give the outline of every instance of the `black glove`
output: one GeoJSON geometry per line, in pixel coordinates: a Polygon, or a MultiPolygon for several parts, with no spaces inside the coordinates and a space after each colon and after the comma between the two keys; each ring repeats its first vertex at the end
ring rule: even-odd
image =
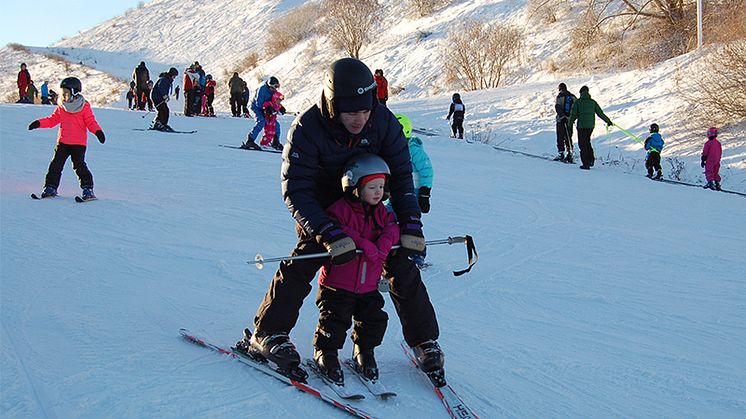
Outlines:
{"type": "Polygon", "coordinates": [[[430,209],[430,196],[431,188],[425,186],[421,186],[419,190],[419,194],[418,203],[422,213],[429,213],[430,209]]]}
{"type": "Polygon", "coordinates": [[[104,134],[102,130],[97,130],[95,133],[95,135],[98,139],[101,144],[104,144],[106,139],[104,134]]]}
{"type": "Polygon", "coordinates": [[[36,129],[40,127],[40,122],[37,120],[36,120],[29,124],[28,129],[28,130],[32,130],[36,129]]]}
{"type": "Polygon", "coordinates": [[[613,125],[612,121],[609,120],[607,123],[607,126],[611,126],[613,125]]]}
{"type": "Polygon", "coordinates": [[[343,265],[355,259],[356,255],[356,246],[354,241],[347,235],[346,235],[336,223],[330,222],[321,228],[319,233],[316,238],[320,243],[324,245],[331,256],[331,261],[333,265],[343,265]]]}
{"type": "Polygon", "coordinates": [[[707,158],[703,157],[701,159],[701,166],[703,169],[706,165],[706,159],[707,158]]]}
{"type": "Polygon", "coordinates": [[[279,109],[279,113],[283,115],[285,115],[286,111],[287,110],[283,107],[285,106],[281,106],[279,109]]]}

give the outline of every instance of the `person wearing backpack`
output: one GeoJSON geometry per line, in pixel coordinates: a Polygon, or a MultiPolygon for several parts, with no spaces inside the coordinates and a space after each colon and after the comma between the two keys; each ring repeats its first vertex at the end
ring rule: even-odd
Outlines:
{"type": "Polygon", "coordinates": [[[555,106],[556,116],[557,147],[558,155],[554,160],[570,163],[573,163],[573,155],[572,134],[573,132],[572,125],[568,124],[568,121],[573,103],[577,100],[576,96],[569,92],[565,83],[559,83],[559,92],[556,98],[555,106]],[[563,154],[567,149],[567,155],[563,154]]]}

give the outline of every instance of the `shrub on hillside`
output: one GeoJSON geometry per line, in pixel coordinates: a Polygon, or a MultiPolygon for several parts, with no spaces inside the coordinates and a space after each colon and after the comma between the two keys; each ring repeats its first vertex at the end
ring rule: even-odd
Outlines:
{"type": "Polygon", "coordinates": [[[335,47],[344,49],[352,58],[359,58],[359,52],[363,45],[370,40],[374,29],[381,22],[383,9],[377,0],[324,0],[322,5],[326,18],[323,23],[323,29],[335,47]]]}
{"type": "Polygon", "coordinates": [[[279,55],[298,43],[314,34],[317,21],[321,14],[320,5],[315,3],[308,3],[292,9],[282,16],[276,19],[269,25],[267,47],[267,53],[272,57],[279,55]]]}
{"type": "Polygon", "coordinates": [[[409,4],[411,8],[415,13],[419,17],[423,17],[427,16],[444,7],[450,4],[453,0],[409,0],[409,4]]]}
{"type": "Polygon", "coordinates": [[[29,52],[29,49],[25,46],[21,44],[17,43],[11,43],[7,44],[7,46],[10,50],[20,52],[29,52]]]}
{"type": "Polygon", "coordinates": [[[244,57],[237,65],[238,69],[236,71],[240,73],[245,71],[249,71],[257,67],[259,60],[258,54],[255,52],[251,52],[244,57]]]}
{"type": "Polygon", "coordinates": [[[516,28],[495,23],[489,24],[478,21],[468,20],[458,25],[450,31],[441,49],[442,62],[445,69],[446,81],[466,90],[473,90],[498,87],[506,74],[507,65],[512,61],[518,61],[523,47],[521,31],[516,28]]]}

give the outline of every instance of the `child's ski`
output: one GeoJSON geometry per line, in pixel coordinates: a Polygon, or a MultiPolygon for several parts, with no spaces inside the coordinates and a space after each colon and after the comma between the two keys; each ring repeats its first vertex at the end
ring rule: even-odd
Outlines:
{"type": "Polygon", "coordinates": [[[344,384],[340,385],[330,381],[327,377],[322,374],[317,365],[314,361],[310,359],[306,361],[305,365],[312,371],[331,389],[340,397],[344,399],[355,400],[363,399],[366,397],[362,394],[353,392],[344,384]]]}
{"type": "Polygon", "coordinates": [[[259,149],[248,149],[237,146],[226,145],[220,144],[219,146],[221,147],[235,149],[239,149],[247,151],[258,151],[265,152],[269,153],[282,154],[282,151],[271,149],[265,149],[261,148],[259,149]]]}
{"type": "Polygon", "coordinates": [[[80,203],[96,200],[98,199],[96,197],[86,198],[81,197],[83,196],[76,195],[74,198],[76,202],[80,203]]]}
{"type": "Polygon", "coordinates": [[[145,129],[143,128],[133,128],[133,130],[138,131],[153,131],[166,133],[183,134],[192,134],[197,132],[196,130],[186,131],[172,130],[170,131],[158,130],[150,128],[145,129]]]}
{"type": "Polygon", "coordinates": [[[368,379],[361,374],[356,370],[352,359],[346,359],[343,364],[355,375],[356,375],[366,388],[375,396],[385,400],[386,399],[396,396],[396,392],[388,391],[384,384],[379,380],[372,381],[368,379]]]}

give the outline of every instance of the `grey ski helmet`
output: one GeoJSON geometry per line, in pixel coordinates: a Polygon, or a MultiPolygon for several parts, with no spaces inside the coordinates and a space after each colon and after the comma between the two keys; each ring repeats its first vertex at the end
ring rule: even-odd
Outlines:
{"type": "Polygon", "coordinates": [[[345,193],[349,193],[355,190],[359,185],[360,180],[366,176],[377,174],[385,174],[387,180],[390,175],[390,171],[388,165],[380,156],[373,154],[360,154],[353,157],[346,163],[342,174],[341,181],[342,188],[345,193]]]}
{"type": "Polygon", "coordinates": [[[362,61],[352,58],[344,58],[336,61],[331,64],[326,71],[324,78],[324,87],[323,92],[327,107],[333,119],[338,113],[336,107],[336,101],[340,98],[353,98],[362,95],[369,95],[371,99],[372,104],[376,102],[376,83],[370,70],[362,61]]]}
{"type": "Polygon", "coordinates": [[[68,77],[63,79],[60,84],[60,88],[70,90],[72,97],[82,92],[82,83],[78,78],[74,77],[68,77]]]}

